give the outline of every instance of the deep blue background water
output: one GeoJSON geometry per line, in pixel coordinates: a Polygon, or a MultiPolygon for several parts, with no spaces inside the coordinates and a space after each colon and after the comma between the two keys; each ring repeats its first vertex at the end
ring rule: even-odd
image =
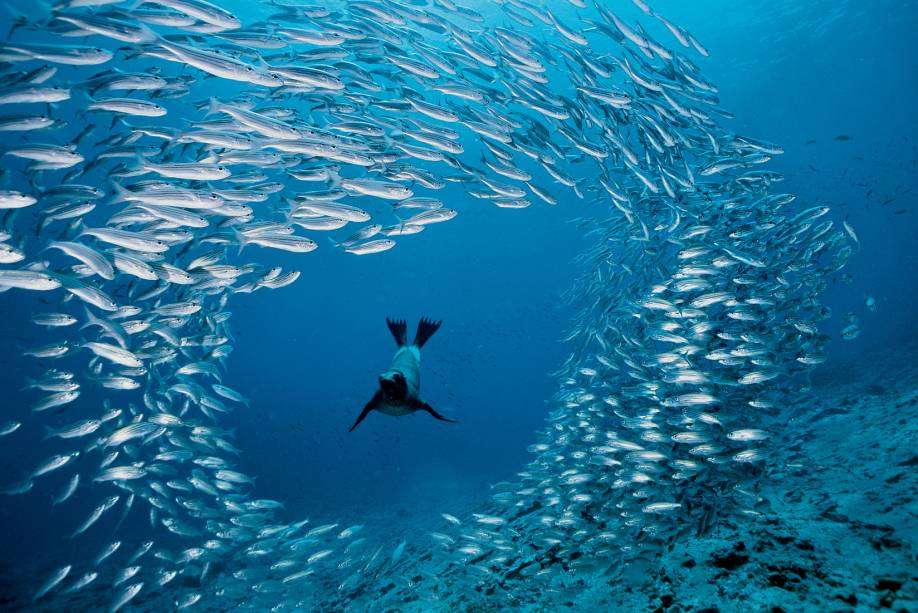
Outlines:
{"type": "MultiPolygon", "coordinates": [[[[305,257],[250,250],[246,255],[268,264],[296,268],[304,274],[291,288],[239,296],[230,303],[235,341],[225,381],[252,401],[227,418],[226,427],[236,428],[242,470],[258,476],[257,495],[284,501],[290,518],[359,519],[368,509],[391,513],[396,522],[399,509],[427,507],[433,512],[450,509],[460,499],[487,494],[488,484],[512,476],[528,458],[525,449],[547,413],[555,384],[549,375],[571,351],[560,341],[572,311],[559,300],[579,271],[573,259],[589,244],[572,220],[591,213],[588,205],[571,197],[552,207],[539,203],[524,211],[496,209],[451,187],[439,195],[461,214],[453,221],[400,241],[396,249],[379,255],[356,257],[322,246],[305,257]],[[461,421],[458,425],[438,423],[423,414],[396,419],[373,413],[353,434],[346,431],[374,389],[376,376],[387,365],[395,346],[383,322],[386,316],[406,318],[411,328],[421,315],[445,320],[442,328],[423,351],[423,393],[433,407],[461,421]]],[[[782,144],[787,152],[770,166],[788,175],[783,188],[806,202],[832,205],[837,222],[848,217],[864,246],[847,268],[854,282],[832,284],[825,298],[836,314],[827,330],[837,337],[841,314],[855,312],[863,333],[856,340],[832,342],[829,364],[877,352],[895,352],[901,339],[916,334],[918,259],[918,114],[918,63],[914,33],[918,4],[899,0],[869,2],[798,2],[705,0],[688,3],[669,0],[652,6],[706,43],[712,57],[699,60],[709,80],[720,86],[723,107],[736,113],[735,131],[782,144]],[[864,307],[867,295],[878,301],[876,313],[864,307]]],[[[28,494],[1,501],[2,559],[11,564],[37,551],[60,548],[59,534],[68,530],[42,531],[49,522],[72,526],[80,522],[97,498],[84,490],[69,508],[52,510],[46,501],[65,480],[56,476],[45,478],[28,494]]],[[[33,396],[17,392],[35,366],[19,357],[19,347],[41,343],[41,333],[22,322],[41,306],[22,292],[0,293],[0,403],[7,414],[22,415],[33,396]]],[[[29,428],[0,442],[0,484],[14,481],[51,452],[29,428]]]]}
{"type": "MultiPolygon", "coordinates": [[[[587,206],[571,197],[554,208],[537,205],[522,211],[496,210],[479,201],[445,201],[462,212],[453,222],[402,241],[396,249],[379,257],[349,258],[323,249],[302,262],[303,278],[290,290],[243,297],[233,311],[238,338],[228,377],[253,398],[253,410],[240,413],[240,446],[266,494],[291,497],[291,504],[332,508],[357,504],[410,504],[429,495],[434,510],[458,489],[478,488],[511,475],[527,457],[525,449],[549,408],[545,402],[555,387],[548,376],[570,352],[560,343],[569,311],[558,307],[558,297],[578,271],[572,259],[585,245],[576,226],[565,222],[589,211],[587,206]],[[462,422],[457,428],[419,415],[397,420],[374,414],[351,436],[345,432],[373,389],[376,374],[387,365],[393,346],[382,319],[387,315],[407,317],[411,326],[421,314],[446,320],[443,328],[424,351],[424,392],[434,406],[449,411],[462,422]],[[269,370],[257,364],[268,352],[275,356],[269,370]]],[[[864,245],[847,270],[855,280],[830,289],[825,299],[837,314],[857,313],[863,333],[856,340],[832,343],[831,352],[845,357],[883,346],[894,352],[897,339],[917,331],[918,219],[916,185],[918,166],[918,116],[909,101],[918,100],[918,66],[908,15],[918,16],[917,3],[813,3],[791,10],[798,3],[750,2],[739,8],[732,2],[654,3],[655,8],[702,39],[712,54],[702,63],[710,80],[720,86],[723,107],[736,113],[735,131],[783,144],[786,154],[773,164],[788,177],[781,189],[798,194],[800,201],[832,205],[837,222],[848,217],[864,245]],[[878,301],[876,314],[863,305],[868,294],[878,301]]],[[[830,323],[835,334],[841,327],[837,316],[830,323]]]]}

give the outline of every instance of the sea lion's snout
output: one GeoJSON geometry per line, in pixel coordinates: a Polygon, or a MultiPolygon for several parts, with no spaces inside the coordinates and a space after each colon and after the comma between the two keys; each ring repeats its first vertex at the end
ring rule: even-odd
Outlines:
{"type": "Polygon", "coordinates": [[[380,388],[388,400],[395,401],[400,401],[404,399],[406,395],[406,380],[402,373],[395,371],[387,371],[379,376],[379,382],[380,388]]]}

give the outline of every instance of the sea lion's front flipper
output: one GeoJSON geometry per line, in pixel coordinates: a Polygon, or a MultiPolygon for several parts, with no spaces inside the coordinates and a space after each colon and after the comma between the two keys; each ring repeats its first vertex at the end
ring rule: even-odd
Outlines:
{"type": "Polygon", "coordinates": [[[394,338],[400,347],[407,345],[407,326],[405,320],[391,320],[387,318],[386,322],[394,338]]]}
{"type": "Polygon", "coordinates": [[[435,419],[447,422],[453,423],[457,423],[457,421],[445,417],[433,409],[430,405],[425,402],[418,400],[416,404],[417,409],[426,411],[432,415],[435,419]]]}
{"type": "Polygon", "coordinates": [[[366,416],[380,404],[383,398],[382,391],[378,390],[371,399],[365,406],[351,428],[348,431],[351,432],[364,420],[366,416]]]}

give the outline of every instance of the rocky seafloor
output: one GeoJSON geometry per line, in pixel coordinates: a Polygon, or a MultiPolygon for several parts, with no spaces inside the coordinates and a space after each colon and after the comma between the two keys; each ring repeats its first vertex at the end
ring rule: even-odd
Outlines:
{"type": "MultiPolygon", "coordinates": [[[[403,587],[404,600],[381,610],[463,610],[469,613],[504,610],[549,612],[556,611],[755,612],[838,611],[918,611],[918,367],[918,342],[908,342],[895,352],[866,355],[824,366],[797,404],[782,412],[787,421],[770,425],[777,448],[768,477],[757,492],[767,501],[767,510],[758,518],[724,518],[708,536],[679,541],[669,550],[627,567],[597,563],[594,573],[584,568],[552,576],[552,581],[517,585],[511,594],[453,584],[435,589],[438,601],[429,600],[430,592],[415,598],[403,587]]],[[[404,584],[405,578],[394,578],[393,584],[404,584]]]]}
{"type": "Polygon", "coordinates": [[[773,442],[784,447],[779,455],[785,463],[759,491],[772,509],[758,520],[724,521],[709,537],[686,540],[661,555],[656,563],[615,573],[605,580],[572,577],[564,594],[554,594],[544,606],[534,603],[530,610],[715,612],[746,611],[778,612],[813,611],[918,611],[918,367],[918,344],[913,343],[904,354],[875,355],[824,367],[802,405],[773,442]]]}
{"type": "MultiPolygon", "coordinates": [[[[891,355],[879,354],[825,366],[797,405],[784,412],[786,423],[771,425],[778,450],[768,479],[762,482],[758,493],[769,503],[759,518],[723,518],[708,536],[683,540],[650,559],[624,567],[614,564],[558,572],[549,579],[512,585],[511,591],[489,590],[477,584],[474,573],[450,573],[450,579],[437,583],[432,561],[414,565],[430,544],[429,531],[443,528],[438,511],[421,501],[396,510],[382,509],[364,518],[373,540],[410,542],[403,558],[354,601],[338,600],[333,610],[414,611],[627,611],[692,612],[918,611],[918,367],[918,341],[891,355]]],[[[55,567],[54,560],[37,557],[31,563],[4,567],[0,577],[0,610],[59,610],[63,602],[49,598],[31,602],[32,588],[55,567]]],[[[68,610],[106,610],[112,596],[102,576],[96,585],[66,599],[68,610]]],[[[327,610],[329,600],[311,608],[309,596],[292,585],[290,594],[274,594],[263,600],[239,592],[236,602],[299,602],[301,610],[327,610]]],[[[142,593],[125,610],[163,611],[172,609],[170,593],[162,591],[149,597],[142,593]]],[[[232,601],[209,602],[205,597],[190,610],[219,611],[232,601]]],[[[469,512],[476,510],[476,500],[466,500],[469,512]]],[[[183,590],[200,589],[184,580],[183,590]]],[[[336,579],[330,576],[325,586],[333,589],[336,579]]],[[[465,506],[457,501],[451,512],[465,506]]]]}

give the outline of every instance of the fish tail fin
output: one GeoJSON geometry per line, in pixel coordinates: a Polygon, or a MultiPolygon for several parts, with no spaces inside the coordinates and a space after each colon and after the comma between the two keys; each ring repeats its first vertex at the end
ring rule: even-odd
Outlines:
{"type": "Polygon", "coordinates": [[[388,327],[399,347],[407,345],[407,326],[405,320],[391,320],[387,317],[386,322],[388,327]]]}
{"type": "Polygon", "coordinates": [[[396,147],[399,142],[395,137],[402,136],[405,134],[401,131],[396,129],[389,132],[383,135],[383,141],[386,149],[391,149],[396,147]]]}
{"type": "Polygon", "coordinates": [[[122,185],[116,181],[112,181],[111,185],[112,185],[114,194],[112,194],[110,204],[115,204],[126,200],[125,196],[132,194],[129,190],[122,185]]]}
{"type": "Polygon", "coordinates": [[[442,321],[435,321],[424,318],[419,321],[413,344],[420,349],[434,334],[438,330],[442,323],[442,321]]]}
{"type": "Polygon", "coordinates": [[[211,97],[209,100],[209,104],[207,112],[205,116],[206,117],[220,112],[223,106],[223,104],[215,97],[211,97]]]}
{"type": "Polygon", "coordinates": [[[134,158],[134,166],[129,169],[133,175],[141,175],[149,173],[153,171],[149,168],[147,160],[138,153],[134,158]]]}
{"type": "Polygon", "coordinates": [[[237,233],[237,238],[239,242],[239,247],[236,255],[241,255],[245,248],[249,243],[246,236],[238,232],[237,233]]]}
{"type": "MultiPolygon", "coordinates": [[[[17,29],[28,26],[30,22],[26,14],[17,9],[18,8],[7,5],[4,6],[5,12],[9,14],[10,20],[10,30],[6,37],[6,41],[10,41],[12,35],[17,29]]],[[[46,13],[50,12],[50,8],[39,3],[39,7],[35,8],[44,9],[45,14],[46,13]]],[[[40,10],[35,12],[41,12],[40,10]]]]}
{"type": "Polygon", "coordinates": [[[91,230],[93,228],[88,227],[82,219],[78,219],[74,221],[78,222],[73,228],[73,232],[76,232],[76,239],[87,235],[87,230],[91,230]]]}
{"type": "Polygon", "coordinates": [[[93,314],[88,308],[84,306],[86,321],[78,330],[82,330],[94,326],[99,326],[104,330],[105,328],[100,319],[93,314]]]}

